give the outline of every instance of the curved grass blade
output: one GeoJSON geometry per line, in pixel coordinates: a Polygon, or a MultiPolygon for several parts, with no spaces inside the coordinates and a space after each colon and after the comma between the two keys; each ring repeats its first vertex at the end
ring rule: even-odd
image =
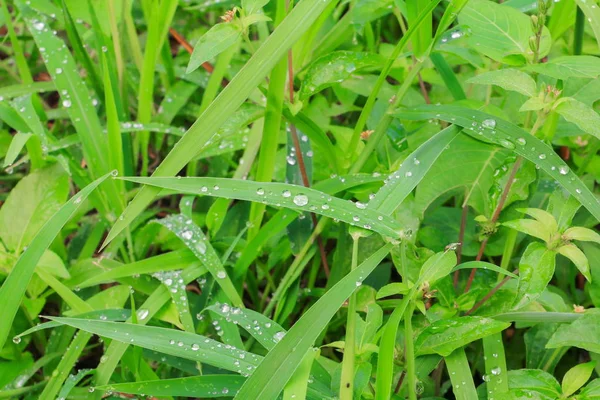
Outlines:
{"type": "MultiPolygon", "coordinates": [[[[180,170],[195,156],[202,147],[213,138],[215,132],[248,97],[274,66],[294,43],[309,29],[313,22],[329,4],[332,0],[305,0],[297,4],[258,50],[254,54],[250,60],[237,74],[227,86],[207,108],[162,162],[153,175],[158,176],[172,176],[180,170]]],[[[144,187],[137,195],[114,225],[106,239],[103,247],[113,240],[152,200],[161,191],[155,187],[144,187]]]]}
{"type": "Polygon", "coordinates": [[[146,396],[153,396],[158,397],[175,396],[199,398],[206,398],[229,397],[235,395],[246,379],[240,375],[226,374],[219,375],[207,375],[190,377],[137,382],[114,384],[99,386],[94,389],[98,390],[132,394],[142,394],[146,396]]]}
{"type": "Polygon", "coordinates": [[[490,263],[481,261],[472,261],[468,262],[462,263],[454,267],[451,272],[454,272],[461,269],[471,269],[476,268],[480,269],[489,270],[505,275],[509,276],[516,279],[518,278],[518,276],[500,267],[490,263]]]}
{"type": "Polygon", "coordinates": [[[200,335],[172,329],[114,322],[80,319],[75,318],[49,317],[53,321],[104,337],[178,357],[204,363],[230,371],[246,374],[251,373],[260,362],[262,357],[230,346],[226,346],[219,342],[200,335]]]}
{"type": "Polygon", "coordinates": [[[446,364],[451,381],[453,392],[457,400],[470,400],[477,399],[478,397],[475,387],[471,370],[464,349],[461,348],[456,350],[450,355],[445,357],[446,364]]]}
{"type": "Polygon", "coordinates": [[[391,249],[391,244],[387,244],[378,250],[336,284],[315,303],[294,325],[274,348],[270,351],[251,376],[244,384],[234,399],[240,400],[247,399],[255,399],[268,400],[277,398],[307,352],[319,335],[336,312],[357,288],[357,284],[367,277],[378,265],[391,249]]]}
{"type": "Polygon", "coordinates": [[[300,211],[309,211],[345,222],[363,228],[375,231],[385,236],[392,237],[399,237],[400,225],[388,216],[374,210],[365,210],[361,204],[343,200],[314,189],[301,186],[280,183],[266,182],[255,182],[244,180],[205,177],[171,178],[155,177],[147,178],[129,177],[124,179],[134,182],[185,193],[259,202],[273,206],[289,208],[300,211]]]}
{"type": "Polygon", "coordinates": [[[4,345],[13,321],[26,289],[34,272],[35,267],[42,255],[72,216],[73,216],[80,206],[87,198],[110,174],[106,175],[96,180],[87,186],[74,196],[57,212],[48,221],[40,230],[30,244],[27,249],[23,252],[0,289],[0,298],[4,299],[4,302],[1,313],[1,318],[3,322],[0,326],[0,350],[4,345]]]}
{"type": "Polygon", "coordinates": [[[368,209],[376,210],[387,215],[391,215],[422,179],[443,151],[457,136],[459,132],[459,128],[453,125],[438,133],[410,154],[397,171],[389,175],[387,182],[376,194],[374,199],[369,202],[368,209]]]}
{"type": "Polygon", "coordinates": [[[35,93],[40,93],[52,91],[56,90],[55,87],[54,82],[50,81],[46,82],[42,81],[25,84],[18,84],[7,86],[0,88],[0,101],[4,100],[8,100],[12,98],[35,93]]]}
{"type": "MultiPolygon", "coordinates": [[[[111,310],[96,310],[84,313],[74,316],[74,318],[113,321],[115,322],[120,321],[125,321],[131,314],[130,310],[124,309],[115,309],[111,310]]],[[[36,325],[33,327],[15,336],[15,338],[20,338],[42,330],[62,326],[59,323],[50,321],[36,325]]]]}
{"type": "Polygon", "coordinates": [[[580,313],[552,312],[509,312],[492,316],[492,318],[503,321],[512,322],[535,323],[570,323],[585,315],[580,313]]]}
{"type": "Polygon", "coordinates": [[[584,206],[600,222],[600,203],[588,188],[555,152],[551,147],[514,124],[483,112],[458,106],[437,105],[435,106],[424,106],[406,110],[399,110],[394,114],[399,118],[408,120],[439,119],[462,126],[464,132],[477,139],[493,143],[512,150],[517,154],[537,165],[553,178],[584,206]]]}
{"type": "Polygon", "coordinates": [[[209,271],[234,306],[244,308],[243,302],[234,286],[214,249],[200,228],[194,224],[191,218],[183,215],[173,215],[157,221],[156,222],[164,226],[176,235],[187,246],[209,271]]]}
{"type": "Polygon", "coordinates": [[[286,333],[285,329],[275,322],[263,315],[255,311],[248,309],[242,309],[225,304],[214,305],[207,307],[206,310],[212,311],[220,315],[245,329],[250,334],[263,346],[268,350],[272,349],[286,333]]]}

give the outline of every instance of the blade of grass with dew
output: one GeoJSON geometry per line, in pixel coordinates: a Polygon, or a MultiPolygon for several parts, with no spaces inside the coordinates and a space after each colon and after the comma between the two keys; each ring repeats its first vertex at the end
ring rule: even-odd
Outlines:
{"type": "Polygon", "coordinates": [[[538,166],[554,179],[586,208],[596,219],[600,221],[600,203],[593,194],[570,169],[562,159],[556,154],[552,148],[523,129],[509,122],[486,113],[458,106],[438,105],[434,106],[424,106],[411,109],[397,111],[395,115],[400,118],[408,120],[439,119],[464,127],[463,132],[479,140],[483,140],[494,143],[512,150],[517,154],[532,162],[538,166]]]}
{"type": "Polygon", "coordinates": [[[357,287],[357,282],[361,282],[375,269],[390,250],[391,245],[387,244],[378,250],[336,284],[326,293],[306,312],[302,316],[271,351],[267,355],[252,375],[244,384],[234,399],[254,399],[269,400],[277,397],[297,368],[303,357],[333,316],[357,287]]]}
{"type": "Polygon", "coordinates": [[[475,268],[494,271],[500,274],[506,275],[516,279],[518,279],[518,276],[496,265],[487,262],[479,261],[472,261],[468,262],[462,263],[453,268],[451,272],[454,272],[458,270],[465,269],[471,269],[475,268]]]}
{"type": "Polygon", "coordinates": [[[507,370],[504,346],[502,340],[502,333],[496,333],[491,335],[487,336],[482,339],[484,352],[485,367],[486,375],[484,376],[484,380],[487,384],[487,392],[496,396],[503,396],[509,391],[507,370]]]}
{"type": "Polygon", "coordinates": [[[182,358],[204,363],[230,371],[241,373],[248,373],[253,371],[256,366],[260,364],[262,357],[236,348],[228,348],[219,342],[201,335],[172,329],[126,323],[59,317],[47,317],[56,322],[107,338],[182,358]]]}
{"type": "Polygon", "coordinates": [[[451,354],[445,358],[444,357],[452,385],[453,392],[457,400],[470,400],[477,399],[478,397],[473,380],[472,374],[464,349],[461,348],[456,350],[451,354]]]}
{"type": "Polygon", "coordinates": [[[214,249],[203,232],[190,218],[183,215],[173,215],[156,221],[171,231],[189,248],[208,270],[234,306],[244,308],[243,302],[240,297],[224,267],[214,249]]]}
{"type": "MultiPolygon", "coordinates": [[[[93,63],[89,55],[85,49],[75,23],[67,7],[65,0],[62,0],[61,3],[65,24],[66,33],[74,53],[79,62],[81,63],[86,72],[86,74],[97,96],[102,97],[104,93],[98,69],[93,63]]],[[[103,34],[100,32],[96,32],[96,34],[103,34]]]]}
{"type": "MultiPolygon", "coordinates": [[[[31,10],[28,6],[20,6],[21,10],[26,23],[38,47],[45,51],[41,51],[43,59],[57,89],[61,94],[61,104],[67,111],[81,141],[86,162],[91,172],[92,178],[96,178],[110,171],[108,162],[106,141],[97,115],[86,87],[79,75],[78,69],[72,56],[62,41],[51,31],[45,18],[31,10]]],[[[119,213],[124,205],[113,180],[108,180],[100,189],[113,212],[119,213]]],[[[104,215],[109,216],[108,206],[104,204],[97,204],[104,215]]]]}
{"type": "MultiPolygon", "coordinates": [[[[158,176],[172,176],[184,167],[213,136],[216,131],[246,99],[287,51],[292,44],[309,28],[312,22],[327,6],[333,0],[306,0],[299,3],[254,54],[250,60],[238,73],[190,128],[159,166],[153,175],[158,176]]],[[[114,239],[152,200],[159,192],[159,188],[144,187],[136,196],[122,215],[123,219],[118,219],[106,238],[104,246],[114,239]]]]}
{"type": "Polygon", "coordinates": [[[228,304],[222,304],[218,305],[211,305],[205,309],[214,312],[224,317],[247,331],[251,335],[267,350],[271,350],[285,334],[286,330],[278,324],[264,315],[249,309],[241,309],[236,307],[232,307],[228,304]]]}
{"type": "Polygon", "coordinates": [[[394,220],[375,210],[366,211],[363,206],[331,196],[323,192],[310,188],[288,184],[269,182],[257,182],[220,178],[167,178],[157,177],[143,178],[129,177],[124,179],[134,182],[177,191],[178,192],[259,202],[273,206],[289,208],[299,211],[307,210],[327,217],[332,218],[391,237],[397,237],[401,226],[394,220]]]}
{"type": "Polygon", "coordinates": [[[397,171],[390,174],[385,185],[376,193],[374,198],[368,204],[367,209],[373,209],[390,216],[401,204],[423,178],[427,172],[445,149],[458,135],[460,129],[453,125],[441,131],[426,142],[417,148],[414,152],[410,154],[397,171]]]}
{"type": "MultiPolygon", "coordinates": [[[[109,154],[108,159],[108,163],[111,169],[118,171],[118,175],[123,175],[124,171],[123,152],[123,145],[118,114],[113,88],[113,84],[110,77],[108,64],[106,58],[103,53],[102,58],[104,74],[103,75],[103,80],[105,99],[107,132],[108,140],[108,148],[109,154]]],[[[124,185],[118,185],[122,196],[124,195],[124,185]]]]}
{"type": "Polygon", "coordinates": [[[7,149],[3,164],[3,168],[7,168],[14,164],[15,161],[25,146],[27,142],[34,134],[29,133],[17,132],[12,138],[11,142],[8,149],[7,149]]]}
{"type": "MultiPolygon", "coordinates": [[[[135,275],[150,274],[157,272],[171,270],[183,269],[187,267],[191,264],[199,264],[197,257],[189,249],[183,249],[170,252],[147,258],[128,264],[122,265],[116,268],[97,274],[77,285],[78,287],[83,288],[116,281],[119,278],[135,276],[135,275]]],[[[204,267],[199,268],[204,269],[204,267]]]]}
{"type": "Polygon", "coordinates": [[[199,398],[230,397],[236,393],[242,385],[246,378],[240,375],[224,374],[217,375],[208,375],[169,379],[112,384],[103,386],[96,387],[95,390],[160,397],[175,396],[199,398]]]}
{"type": "Polygon", "coordinates": [[[174,271],[164,271],[158,272],[152,275],[156,278],[168,289],[172,302],[177,310],[182,325],[185,331],[193,333],[195,332],[195,326],[190,311],[186,290],[186,286],[181,276],[181,271],[178,270],[174,271]]]}
{"type": "Polygon", "coordinates": [[[4,323],[0,325],[0,349],[4,346],[12,324],[28,284],[34,272],[34,269],[42,255],[72,216],[74,215],[79,207],[84,201],[110,174],[107,174],[81,190],[78,194],[72,197],[60,210],[56,212],[40,230],[27,248],[21,255],[0,289],[0,298],[6,299],[2,309],[2,319],[4,323]]]}

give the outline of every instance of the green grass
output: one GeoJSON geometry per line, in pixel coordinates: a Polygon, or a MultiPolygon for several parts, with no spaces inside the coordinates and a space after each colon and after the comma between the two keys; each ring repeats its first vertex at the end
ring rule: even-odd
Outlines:
{"type": "Polygon", "coordinates": [[[595,1],[450,0],[372,1],[301,0],[297,2],[254,0],[215,2],[160,0],[129,1],[12,0],[1,3],[0,20],[6,33],[0,42],[0,295],[0,397],[18,399],[184,398],[285,399],[594,399],[598,397],[600,274],[599,128],[600,10],[595,1]]]}

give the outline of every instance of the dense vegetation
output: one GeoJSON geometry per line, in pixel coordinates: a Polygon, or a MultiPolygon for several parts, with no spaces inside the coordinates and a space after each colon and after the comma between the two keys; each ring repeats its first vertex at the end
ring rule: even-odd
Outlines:
{"type": "Polygon", "coordinates": [[[0,47],[0,156],[3,160],[0,195],[0,398],[45,399],[155,398],[316,399],[600,399],[600,312],[600,236],[595,228],[600,220],[600,117],[596,110],[600,95],[600,7],[595,0],[301,0],[295,4],[289,0],[1,0],[0,15],[3,37],[0,47]]]}

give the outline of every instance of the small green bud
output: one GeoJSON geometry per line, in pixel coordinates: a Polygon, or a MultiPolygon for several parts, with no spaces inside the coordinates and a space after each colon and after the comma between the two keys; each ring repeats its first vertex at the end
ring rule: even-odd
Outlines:
{"type": "Polygon", "coordinates": [[[532,51],[537,51],[537,41],[535,36],[531,36],[529,39],[529,46],[532,51]]]}
{"type": "Polygon", "coordinates": [[[538,32],[538,25],[539,19],[537,15],[533,15],[530,17],[531,21],[531,26],[532,30],[534,33],[538,32]]]}

